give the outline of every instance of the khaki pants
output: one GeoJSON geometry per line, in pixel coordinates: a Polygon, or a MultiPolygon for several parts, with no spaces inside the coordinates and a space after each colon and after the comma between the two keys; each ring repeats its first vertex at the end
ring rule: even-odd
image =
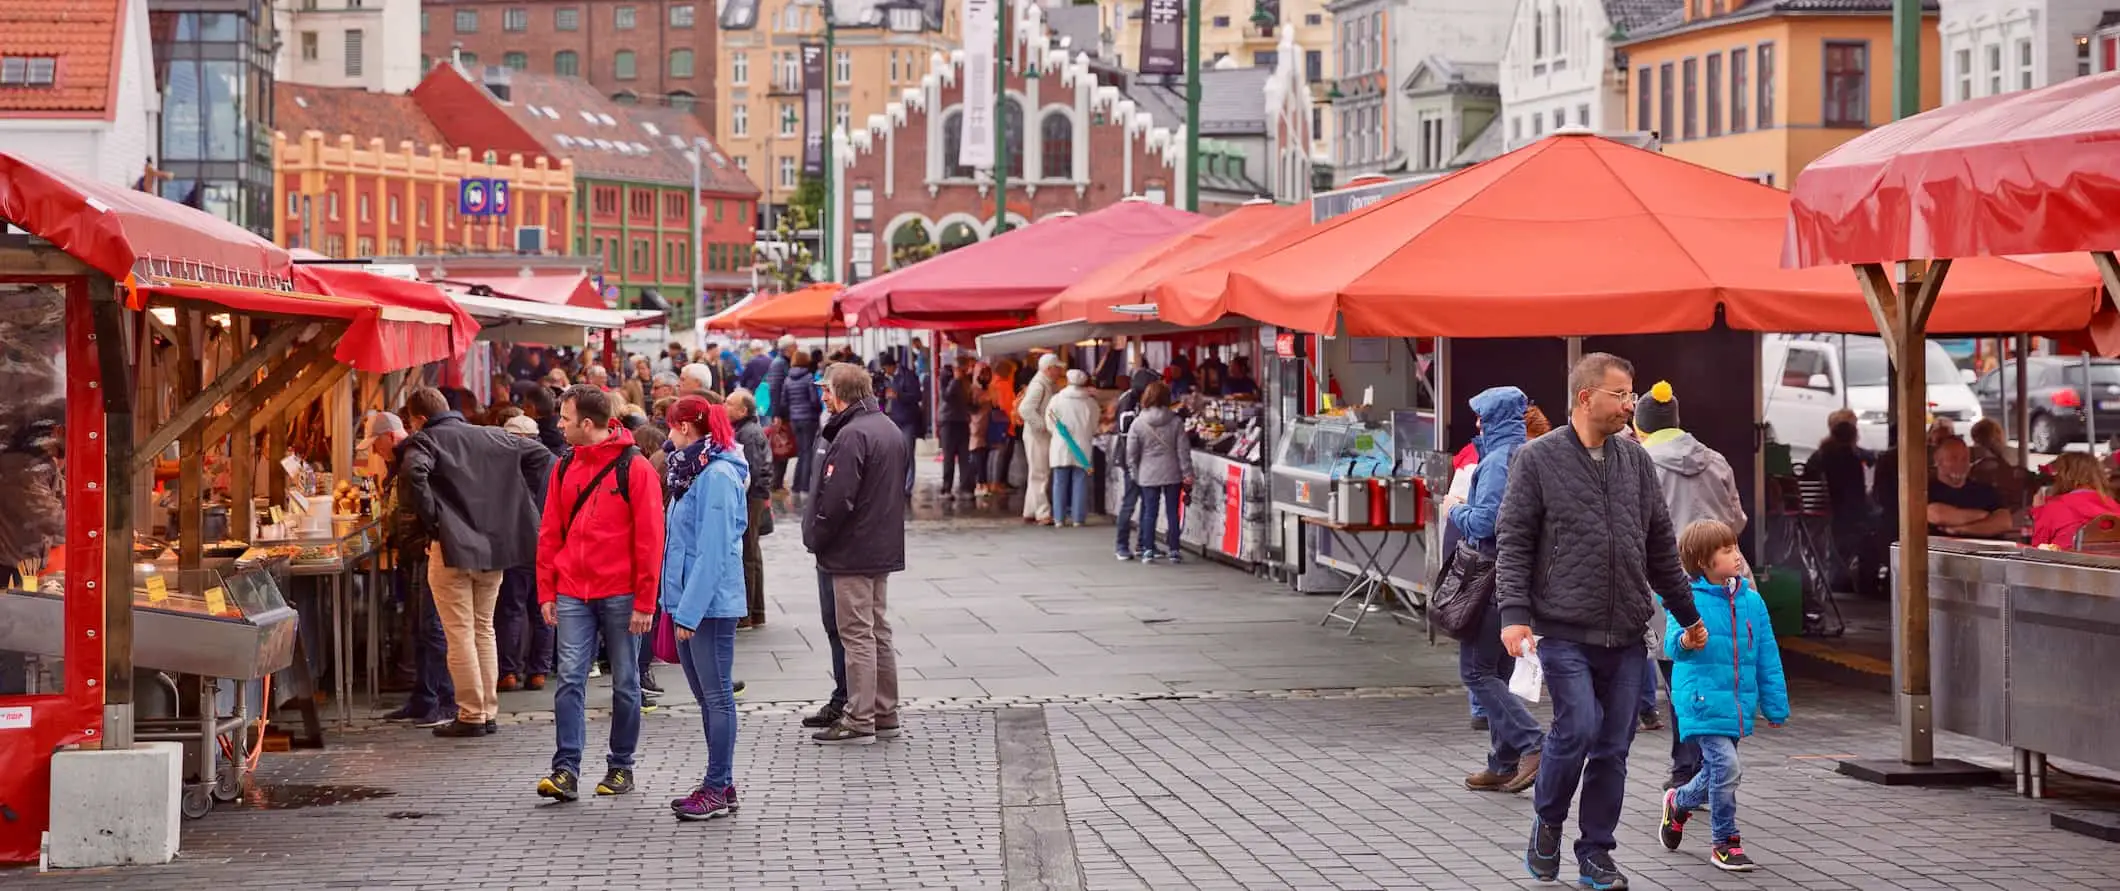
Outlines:
{"type": "Polygon", "coordinates": [[[1023,516],[1027,519],[1042,521],[1052,518],[1050,481],[1051,471],[1050,447],[1053,435],[1026,429],[1022,438],[1029,467],[1025,491],[1023,516]]]}
{"type": "Polygon", "coordinates": [[[459,721],[482,724],[497,718],[499,669],[494,620],[503,575],[502,571],[471,572],[447,566],[439,542],[430,546],[427,577],[447,642],[447,665],[456,693],[459,721]]]}
{"type": "Polygon", "coordinates": [[[846,655],[845,679],[847,690],[846,714],[842,721],[851,729],[874,733],[878,723],[897,723],[898,679],[891,629],[886,616],[888,575],[831,575],[835,604],[835,617],[846,655]]]}

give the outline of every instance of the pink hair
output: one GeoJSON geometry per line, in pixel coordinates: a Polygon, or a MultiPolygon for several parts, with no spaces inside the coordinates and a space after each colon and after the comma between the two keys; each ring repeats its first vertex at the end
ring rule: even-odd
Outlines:
{"type": "Polygon", "coordinates": [[[705,418],[705,427],[708,437],[715,448],[726,451],[737,447],[736,435],[724,404],[710,404],[707,408],[705,418]]]}

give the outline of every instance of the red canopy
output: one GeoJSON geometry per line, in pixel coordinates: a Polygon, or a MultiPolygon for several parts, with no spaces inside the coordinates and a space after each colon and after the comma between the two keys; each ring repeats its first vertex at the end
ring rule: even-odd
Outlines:
{"type": "Polygon", "coordinates": [[[707,318],[703,324],[708,330],[723,331],[740,331],[741,327],[738,323],[740,314],[769,298],[760,292],[753,292],[726,308],[707,318]]]}
{"type": "Polygon", "coordinates": [[[37,236],[121,283],[137,272],[143,282],[158,278],[279,289],[289,286],[290,262],[288,252],[251,232],[210,214],[145,193],[78,178],[0,151],[0,217],[37,236]]]}
{"type": "Polygon", "coordinates": [[[297,291],[289,292],[207,285],[158,285],[142,289],[148,295],[207,303],[245,314],[343,320],[349,327],[339,338],[334,354],[339,362],[360,371],[383,372],[408,368],[462,355],[472,343],[480,327],[469,315],[431,284],[376,275],[357,268],[304,263],[292,269],[297,291]]]}
{"type": "Polygon", "coordinates": [[[1157,243],[1125,259],[1102,266],[1072,286],[1039,306],[1036,319],[1041,323],[1081,320],[1100,324],[1142,321],[1142,316],[1112,311],[1113,306],[1151,303],[1155,287],[1162,282],[1240,254],[1290,230],[1310,226],[1311,209],[1306,205],[1288,206],[1260,203],[1249,204],[1157,243]]]}
{"type": "MultiPolygon", "coordinates": [[[[2110,72],[2061,82],[2045,88],[1956,103],[1871,130],[1813,161],[1795,181],[1786,232],[1784,263],[1803,266],[2120,249],[2120,73],[2110,72]]],[[[1955,293],[1958,269],[1950,278],[1955,293]]]]}
{"type": "Polygon", "coordinates": [[[956,330],[1007,328],[1025,324],[1040,305],[1113,259],[1205,222],[1205,217],[1146,201],[1126,200],[1091,213],[1038,223],[900,269],[851,287],[839,297],[839,311],[865,327],[882,326],[956,330]]]}
{"type": "MultiPolygon", "coordinates": [[[[1842,269],[1784,270],[1776,262],[1774,246],[1788,216],[1788,196],[1770,187],[1591,135],[1558,135],[1264,246],[1232,267],[1224,294],[1162,288],[1163,317],[1193,323],[1222,311],[1301,330],[1368,336],[1504,337],[1650,333],[1709,329],[1720,310],[1731,327],[1768,331],[1872,331],[1876,327],[1854,277],[1842,269]]],[[[1960,264],[1950,273],[1954,292],[1983,291],[2004,299],[1941,301],[1930,323],[1934,332],[2066,331],[2086,326],[2099,300],[2096,285],[2021,264],[1998,260],[1960,264]]]]}
{"type": "Polygon", "coordinates": [[[554,305],[569,305],[598,309],[610,309],[589,276],[585,273],[569,272],[564,274],[500,276],[453,275],[443,277],[440,281],[472,287],[483,287],[498,296],[554,305]]]}
{"type": "Polygon", "coordinates": [[[752,303],[731,321],[736,327],[748,332],[777,334],[790,333],[805,336],[845,335],[848,329],[835,312],[835,302],[846,287],[836,283],[817,283],[785,294],[760,298],[752,303]]]}

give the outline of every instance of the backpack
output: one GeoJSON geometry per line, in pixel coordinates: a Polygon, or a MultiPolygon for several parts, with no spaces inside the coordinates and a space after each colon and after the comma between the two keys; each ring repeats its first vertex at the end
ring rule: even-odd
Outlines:
{"type": "MultiPolygon", "coordinates": [[[[595,474],[581,491],[568,513],[564,516],[560,533],[563,545],[574,518],[603,479],[622,466],[629,467],[633,459],[645,457],[636,445],[629,445],[622,449],[619,455],[595,474]]],[[[571,449],[560,459],[555,476],[555,491],[563,483],[575,452],[571,449]]],[[[617,475],[617,490],[623,502],[630,506],[629,472],[617,475]]]]}

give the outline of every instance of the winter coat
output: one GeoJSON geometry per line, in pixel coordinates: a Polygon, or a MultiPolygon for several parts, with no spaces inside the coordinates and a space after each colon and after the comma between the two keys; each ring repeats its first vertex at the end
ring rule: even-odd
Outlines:
{"type": "Polygon", "coordinates": [[[927,413],[925,409],[925,393],[918,376],[902,364],[888,379],[888,387],[895,394],[887,396],[882,390],[877,393],[879,399],[887,399],[886,413],[901,430],[911,432],[916,438],[926,436],[927,413]]]}
{"type": "Polygon", "coordinates": [[[412,510],[433,539],[440,542],[447,567],[474,572],[506,570],[532,563],[539,519],[538,481],[553,463],[552,454],[539,443],[495,428],[470,425],[460,413],[449,411],[428,419],[423,428],[400,444],[400,469],[412,510]]]}
{"type": "Polygon", "coordinates": [[[1690,594],[1709,636],[1701,650],[1685,650],[1680,644],[1681,629],[1675,621],[1667,620],[1664,657],[1673,661],[1672,696],[1682,739],[1710,736],[1741,738],[1755,732],[1760,716],[1775,724],[1786,722],[1790,711],[1786,681],[1769,614],[1763,599],[1748,581],[1737,578],[1737,594],[1704,578],[1693,579],[1690,594]]]}
{"type": "MultiPolygon", "coordinates": [[[[1740,533],[1748,522],[1738,494],[1733,471],[1724,456],[1700,442],[1691,434],[1676,428],[1668,428],[1646,436],[1641,441],[1655,463],[1658,482],[1671,519],[1675,536],[1694,522],[1706,519],[1718,520],[1740,533]]],[[[1659,604],[1645,640],[1651,653],[1662,659],[1662,636],[1666,615],[1659,604]]]]}
{"type": "Polygon", "coordinates": [[[2095,489],[2079,489],[2049,499],[2032,511],[2033,521],[2031,544],[2037,546],[2052,544],[2061,549],[2074,550],[2078,531],[2093,519],[2100,516],[2120,513],[2120,503],[2101,495],[2095,489]]]}
{"type": "Polygon", "coordinates": [[[1086,387],[1068,386],[1048,401],[1044,414],[1051,437],[1048,449],[1051,467],[1089,467],[1094,438],[1101,416],[1101,408],[1093,392],[1086,387]]]}
{"type": "MultiPolygon", "coordinates": [[[[783,386],[783,391],[786,399],[785,411],[781,414],[795,424],[818,424],[823,408],[812,368],[797,368],[788,373],[783,386]]],[[[776,405],[780,404],[776,398],[776,405]]]]}
{"type": "Polygon", "coordinates": [[[1054,384],[1045,374],[1035,374],[1029,383],[1025,385],[1017,403],[1017,413],[1027,434],[1042,437],[1052,435],[1046,410],[1053,396],[1054,384]]]}
{"type": "Polygon", "coordinates": [[[822,462],[810,473],[812,492],[803,517],[803,543],[816,557],[818,569],[831,574],[877,575],[905,569],[906,473],[910,458],[901,432],[880,411],[873,400],[866,400],[832,416],[821,429],[822,462]]]}
{"type": "Polygon", "coordinates": [[[1158,406],[1141,411],[1134,419],[1126,441],[1127,464],[1137,485],[1146,488],[1181,484],[1189,474],[1190,464],[1183,419],[1166,407],[1158,406]]]}
{"type": "Polygon", "coordinates": [[[552,603],[561,595],[587,600],[630,595],[637,613],[653,612],[659,591],[665,529],[661,498],[662,482],[645,458],[636,454],[627,465],[602,475],[595,491],[583,500],[583,490],[627,448],[636,446],[631,434],[614,420],[605,441],[575,448],[562,478],[560,467],[553,468],[545,514],[537,536],[536,582],[540,603],[552,603]],[[620,472],[628,475],[623,498],[616,479],[620,472]],[[579,501],[579,512],[569,516],[579,501]]]}
{"type": "Polygon", "coordinates": [[[736,438],[743,451],[750,476],[747,487],[747,497],[754,500],[769,500],[771,496],[771,459],[770,446],[762,426],[756,417],[752,415],[735,424],[736,438]]]}
{"type": "Polygon", "coordinates": [[[741,618],[749,614],[742,551],[749,516],[745,494],[752,472],[741,449],[719,451],[707,450],[707,465],[687,490],[668,506],[666,524],[668,533],[662,566],[659,605],[681,629],[696,630],[705,618],[741,618]]]}
{"type": "Polygon", "coordinates": [[[1482,553],[1491,556],[1495,553],[1497,523],[1508,481],[1510,460],[1527,439],[1525,413],[1529,403],[1528,397],[1518,388],[1506,386],[1484,390],[1469,400],[1469,405],[1480,419],[1481,431],[1474,441],[1478,456],[1467,501],[1452,507],[1448,518],[1451,526],[1459,530],[1463,538],[1482,553]]]}
{"type": "Polygon", "coordinates": [[[791,371],[791,364],[789,358],[781,352],[774,352],[762,383],[766,398],[761,406],[766,412],[767,417],[776,418],[787,418],[788,397],[786,383],[791,371]]]}
{"type": "Polygon", "coordinates": [[[937,412],[937,424],[967,424],[971,419],[975,383],[970,380],[953,375],[943,382],[937,412]]]}
{"type": "Polygon", "coordinates": [[[1495,591],[1504,625],[1529,625],[1536,633],[1593,646],[1640,646],[1654,612],[1647,592],[1657,591],[1675,617],[1688,627],[1697,620],[1687,579],[1679,564],[1675,535],[1648,453],[1636,442],[1618,435],[1606,438],[1601,468],[1570,425],[1519,446],[1511,460],[1497,528],[1495,591]]]}
{"type": "Polygon", "coordinates": [[[739,386],[743,389],[756,392],[765,381],[773,362],[773,356],[761,352],[746,362],[739,377],[739,386]]]}

